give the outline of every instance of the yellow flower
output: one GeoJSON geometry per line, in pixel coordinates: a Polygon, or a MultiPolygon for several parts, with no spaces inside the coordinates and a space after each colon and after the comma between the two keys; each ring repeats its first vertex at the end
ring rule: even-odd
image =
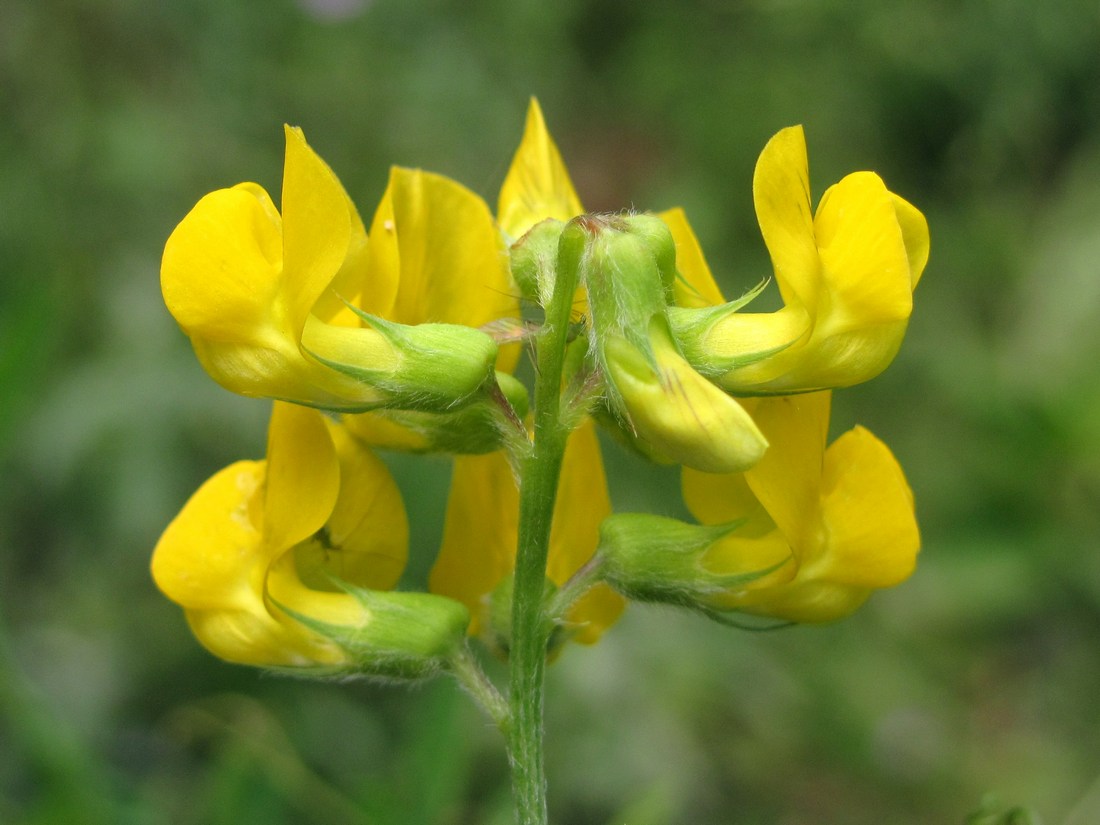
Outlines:
{"type": "MultiPolygon", "coordinates": [[[[807,154],[802,127],[789,127],[770,139],[757,162],[753,188],[757,216],[785,306],[774,313],[752,313],[676,310],[671,314],[677,336],[690,362],[730,392],[777,393],[848,386],[873,378],[889,364],[900,346],[912,308],[912,294],[927,261],[929,248],[928,225],[919,210],[887,189],[877,174],[857,171],[826,190],[814,215],[811,210],[807,154]]],[[[681,211],[662,214],[677,238],[682,283],[676,284],[677,300],[681,307],[708,307],[722,300],[681,211]]]]}
{"type": "MultiPolygon", "coordinates": [[[[517,546],[519,494],[514,476],[504,455],[499,452],[484,456],[456,456],[441,551],[429,578],[430,591],[454,598],[468,606],[473,617],[470,634],[486,636],[505,651],[507,647],[510,584],[517,546]],[[505,601],[494,622],[494,596],[505,601]]],[[[570,436],[564,458],[553,515],[547,571],[548,580],[559,587],[590,559],[598,542],[598,526],[611,510],[594,424],[588,419],[570,436]]],[[[592,644],[621,614],[624,600],[604,585],[598,585],[579,599],[569,611],[562,631],[575,641],[592,644]]]]}
{"type": "MultiPolygon", "coordinates": [[[[398,288],[383,305],[376,305],[370,312],[404,325],[449,324],[485,328],[502,319],[519,319],[519,298],[508,267],[506,250],[489,208],[479,196],[449,178],[416,169],[392,168],[388,186],[374,214],[366,258],[366,283],[396,283],[398,288]]],[[[456,442],[481,443],[488,441],[470,424],[468,438],[463,434],[469,424],[435,410],[430,415],[382,412],[345,416],[344,423],[361,439],[376,446],[418,451],[456,447],[456,442]]],[[[494,365],[499,372],[510,373],[520,357],[518,345],[501,346],[494,365]]],[[[334,336],[348,337],[356,333],[331,328],[334,336]]],[[[514,385],[510,382],[504,391],[511,391],[514,385]]]]}
{"type": "Polygon", "coordinates": [[[691,512],[702,524],[715,525],[746,519],[743,525],[709,547],[701,563],[710,574],[729,577],[777,568],[763,577],[710,596],[709,607],[722,610],[735,610],[799,622],[829,621],[847,615],[863,603],[873,590],[896,585],[912,574],[920,544],[911,491],[894,456],[884,444],[861,426],[848,431],[826,449],[830,396],[829,392],[761,399],[755,402],[754,418],[772,445],[759,463],[744,474],[708,475],[685,468],[683,475],[684,498],[691,512]]]}
{"type": "Polygon", "coordinates": [[[152,574],[159,588],[182,608],[197,639],[215,655],[232,662],[262,666],[349,669],[391,676],[414,675],[421,668],[430,668],[464,630],[469,616],[461,605],[426,594],[373,592],[392,588],[402,572],[407,552],[407,524],[401,496],[383,463],[317,411],[277,402],[272,414],[266,461],[240,461],[218,472],[197,491],[167,528],[153,553],[152,574]]]}
{"type": "MultiPolygon", "coordinates": [[[[395,246],[385,238],[398,218],[394,212],[379,239],[369,244],[361,219],[335,175],[307,144],[300,130],[287,127],[281,215],[263,188],[250,182],[208,194],[179,224],[166,243],[160,282],[167,307],[190,338],[203,367],[223,386],[246,395],[265,396],[331,409],[355,411],[384,406],[448,409],[466,400],[487,380],[498,351],[490,337],[470,327],[484,322],[482,308],[514,313],[499,297],[507,293],[508,272],[499,258],[477,259],[477,281],[468,281],[470,249],[453,241],[436,254],[436,270],[429,272],[394,260],[395,246]]],[[[416,226],[411,234],[422,243],[438,223],[467,218],[456,198],[432,214],[436,224],[416,226]]],[[[476,229],[463,235],[480,255],[485,246],[476,229]]],[[[493,254],[500,253],[493,234],[489,236],[493,254]]],[[[408,187],[415,194],[428,187],[414,184],[408,187]]]]}

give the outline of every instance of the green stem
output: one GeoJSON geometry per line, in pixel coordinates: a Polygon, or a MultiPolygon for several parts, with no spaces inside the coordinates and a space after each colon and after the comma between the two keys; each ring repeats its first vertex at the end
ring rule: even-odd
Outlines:
{"type": "Polygon", "coordinates": [[[510,714],[508,704],[485,674],[467,644],[463,645],[450,658],[450,671],[458,682],[492,720],[507,737],[511,726],[510,714]]]}
{"type": "Polygon", "coordinates": [[[574,573],[572,577],[561,586],[549,600],[546,608],[549,619],[556,623],[564,620],[567,613],[574,603],[589,590],[603,579],[602,561],[598,555],[594,555],[591,559],[574,573]]]}
{"type": "Polygon", "coordinates": [[[551,627],[545,609],[546,562],[558,480],[568,433],[561,414],[561,378],[578,267],[585,247],[586,233],[575,221],[566,227],[559,242],[553,296],[546,310],[546,324],[536,340],[537,378],[535,388],[534,435],[532,451],[523,461],[520,489],[519,535],[514,581],[510,657],[510,700],[512,724],[508,741],[517,824],[522,825],[545,825],[547,821],[546,787],[543,757],[543,699],[547,641],[551,627]]]}

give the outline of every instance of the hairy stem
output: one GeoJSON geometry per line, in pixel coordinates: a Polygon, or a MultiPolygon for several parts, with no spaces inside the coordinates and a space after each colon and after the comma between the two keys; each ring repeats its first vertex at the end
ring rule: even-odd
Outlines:
{"type": "Polygon", "coordinates": [[[546,567],[553,509],[568,430],[562,419],[561,382],[571,309],[580,259],[585,247],[585,232],[573,222],[562,233],[558,249],[552,299],[546,310],[546,322],[535,343],[537,375],[534,397],[534,438],[532,451],[522,462],[520,490],[519,536],[514,579],[510,657],[510,702],[512,723],[508,740],[517,823],[521,825],[544,825],[547,821],[546,786],[543,759],[543,697],[547,642],[551,626],[547,616],[545,598],[546,567]]]}

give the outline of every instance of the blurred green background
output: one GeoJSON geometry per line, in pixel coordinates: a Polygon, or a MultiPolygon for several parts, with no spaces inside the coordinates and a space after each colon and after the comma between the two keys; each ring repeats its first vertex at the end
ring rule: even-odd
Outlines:
{"type": "MultiPolygon", "coordinates": [[[[232,460],[262,455],[268,404],[231,396],[205,377],[159,298],[158,265],[164,239],[201,194],[247,179],[279,191],[283,121],[300,125],[369,218],[393,162],[452,175],[494,203],[532,94],[537,95],[589,209],[685,207],[729,294],[771,272],[751,209],[752,164],[770,134],[791,123],[806,124],[815,193],[852,170],[872,168],[928,215],[933,251],[902,354],[880,379],[836,396],[834,432],[863,422],[894,448],[915,489],[925,544],[916,576],[837,625],[747,635],[666,610],[634,607],[595,649],[572,648],[549,671],[548,752],[553,817],[562,825],[963,823],[969,814],[1026,806],[1047,825],[1100,823],[1100,7],[1090,0],[745,1],[667,3],[500,0],[0,0],[0,700],[0,823],[508,823],[507,769],[496,731],[444,680],[418,690],[289,681],[218,662],[198,647],[178,610],[155,592],[146,567],[158,533],[202,480],[232,460]]],[[[435,551],[449,471],[446,460],[393,460],[411,512],[420,570],[435,551]]],[[[652,470],[608,447],[616,507],[678,512],[676,473],[652,470]]]]}

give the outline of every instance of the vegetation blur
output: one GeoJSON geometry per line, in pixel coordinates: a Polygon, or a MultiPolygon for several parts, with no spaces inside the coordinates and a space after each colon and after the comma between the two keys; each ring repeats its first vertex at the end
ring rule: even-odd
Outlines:
{"type": "MultiPolygon", "coordinates": [[[[667,610],[633,606],[597,647],[569,649],[549,670],[548,751],[552,817],[562,825],[850,825],[940,823],[1089,825],[1100,820],[1100,9],[1095,2],[1012,0],[751,0],[645,4],[623,0],[172,0],[0,0],[0,823],[222,824],[335,823],[505,824],[511,815],[506,764],[498,735],[446,679],[419,689],[298,682],[219,662],[198,647],[177,608],[155,591],[147,567],[158,534],[202,481],[233,460],[262,456],[269,402],[234,397],[207,378],[159,298],[159,255],[172,228],[205,192],[249,179],[279,192],[285,121],[299,126],[343,181],[368,222],[392,164],[424,167],[459,179],[494,204],[531,95],[537,95],[588,209],[685,207],[728,296],[771,274],[752,210],[752,165],[768,137],[785,125],[805,124],[815,197],[849,171],[873,169],[929,217],[933,247],[904,348],[884,376],[835,396],[834,434],[862,422],[894,448],[915,491],[924,545],[915,577],[836,625],[751,634],[667,610]]],[[[408,584],[421,583],[438,545],[450,463],[388,455],[405,495],[414,534],[408,584]]],[[[608,443],[609,476],[616,509],[681,514],[677,471],[648,467],[608,443]]]]}

